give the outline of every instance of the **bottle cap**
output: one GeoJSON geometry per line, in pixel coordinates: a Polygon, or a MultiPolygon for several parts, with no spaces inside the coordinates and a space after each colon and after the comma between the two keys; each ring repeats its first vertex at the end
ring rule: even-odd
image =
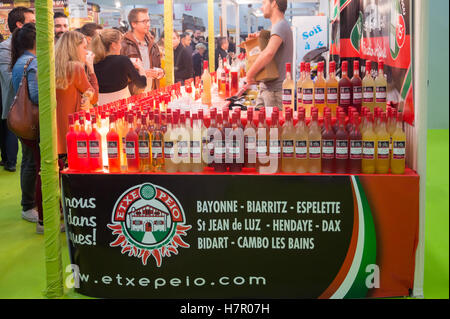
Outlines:
{"type": "Polygon", "coordinates": [[[144,125],[146,125],[146,120],[147,118],[145,114],[141,115],[141,123],[144,125]]]}
{"type": "Polygon", "coordinates": [[[359,72],[359,61],[357,60],[355,60],[353,64],[354,70],[358,70],[359,72]]]}
{"type": "Polygon", "coordinates": [[[300,65],[300,71],[303,72],[305,71],[305,62],[301,62],[300,65]]]}
{"type": "Polygon", "coordinates": [[[287,72],[291,73],[291,63],[286,63],[286,72],[287,72]]]}
{"type": "Polygon", "coordinates": [[[365,68],[366,72],[371,70],[372,66],[372,61],[368,60],[366,60],[365,68]]]}
{"type": "Polygon", "coordinates": [[[331,61],[329,65],[329,69],[330,73],[333,72],[335,72],[336,68],[336,63],[335,61],[331,61]]]}
{"type": "Polygon", "coordinates": [[[73,114],[69,114],[68,117],[69,125],[73,125],[74,123],[74,118],[73,114]]]}
{"type": "Polygon", "coordinates": [[[378,64],[378,70],[383,70],[384,68],[384,62],[383,61],[379,61],[378,64]]]}
{"type": "Polygon", "coordinates": [[[217,116],[217,118],[216,119],[219,124],[222,124],[222,114],[218,113],[217,116]]]}
{"type": "Polygon", "coordinates": [[[348,70],[348,61],[343,61],[341,65],[342,69],[343,72],[347,72],[348,70]]]}
{"type": "Polygon", "coordinates": [[[305,64],[305,71],[308,73],[310,73],[311,69],[310,67],[310,63],[309,62],[305,64]]]}
{"type": "Polygon", "coordinates": [[[133,123],[133,115],[132,114],[128,114],[128,123],[133,123]]]}
{"type": "Polygon", "coordinates": [[[193,113],[192,116],[192,118],[195,122],[198,118],[198,114],[197,113],[193,113]]]}
{"type": "Polygon", "coordinates": [[[200,109],[198,111],[198,119],[202,120],[203,122],[204,116],[203,111],[204,110],[200,109]]]}
{"type": "Polygon", "coordinates": [[[154,120],[155,124],[159,124],[160,122],[160,116],[159,115],[155,115],[155,119],[154,120]]]}
{"type": "Polygon", "coordinates": [[[259,112],[258,117],[258,119],[260,123],[264,122],[265,117],[265,113],[261,112],[259,112]]]}

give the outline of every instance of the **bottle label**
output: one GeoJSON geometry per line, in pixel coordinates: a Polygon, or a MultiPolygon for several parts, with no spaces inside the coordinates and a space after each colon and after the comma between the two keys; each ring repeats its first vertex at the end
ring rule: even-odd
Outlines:
{"type": "Polygon", "coordinates": [[[269,153],[271,157],[274,157],[281,158],[281,145],[280,140],[270,140],[269,143],[269,153]]]}
{"type": "Polygon", "coordinates": [[[282,149],[283,158],[293,158],[294,156],[294,141],[292,140],[283,140],[283,151],[282,149]]]}
{"type": "Polygon", "coordinates": [[[189,146],[188,141],[178,141],[177,146],[178,144],[178,156],[181,158],[185,158],[189,157],[189,146]]]}
{"type": "Polygon", "coordinates": [[[389,141],[378,141],[377,146],[377,159],[388,159],[389,157],[389,141]]]}
{"type": "Polygon", "coordinates": [[[320,159],[321,157],[321,141],[319,140],[315,141],[310,141],[309,144],[309,158],[312,159],[320,159]]]}
{"type": "Polygon", "coordinates": [[[392,156],[393,154],[393,159],[400,160],[406,159],[405,158],[405,156],[406,142],[402,141],[394,141],[393,144],[393,151],[392,156]]]}
{"type": "Polygon", "coordinates": [[[322,158],[327,159],[334,159],[335,155],[335,149],[334,140],[322,140],[322,158]]]}
{"type": "Polygon", "coordinates": [[[126,137],[122,137],[122,150],[125,155],[126,153],[126,137]]]}
{"type": "Polygon", "coordinates": [[[157,159],[157,158],[161,158],[163,157],[162,142],[163,141],[152,141],[151,146],[152,144],[152,158],[157,159]]]}
{"type": "Polygon", "coordinates": [[[164,142],[164,157],[170,159],[174,158],[174,145],[173,141],[166,141],[168,142],[164,142]]]}
{"type": "Polygon", "coordinates": [[[217,140],[219,141],[215,141],[214,154],[214,159],[222,161],[225,157],[226,148],[225,141],[223,140],[217,140]]]}
{"type": "Polygon", "coordinates": [[[267,154],[267,141],[265,140],[257,140],[256,144],[256,148],[257,156],[258,158],[265,157],[267,154]]]}
{"type": "Polygon", "coordinates": [[[100,156],[100,142],[96,140],[94,141],[89,141],[89,152],[90,158],[99,158],[100,156]]]}
{"type": "Polygon", "coordinates": [[[369,160],[373,160],[374,158],[375,141],[363,141],[363,159],[369,160]]]}
{"type": "Polygon", "coordinates": [[[313,88],[305,88],[303,91],[303,95],[302,100],[303,98],[303,104],[306,105],[312,105],[313,103],[313,88]]]}
{"type": "Polygon", "coordinates": [[[362,87],[360,86],[354,86],[353,89],[353,104],[356,105],[361,104],[362,102],[362,87]]]}
{"type": "Polygon", "coordinates": [[[244,142],[245,154],[255,154],[256,152],[256,137],[252,136],[245,136],[244,138],[244,142]]]}
{"type": "Polygon", "coordinates": [[[374,102],[374,88],[370,86],[371,87],[364,87],[363,90],[363,102],[370,103],[374,102]]]}
{"type": "Polygon", "coordinates": [[[350,144],[350,159],[355,160],[360,160],[362,157],[362,141],[358,140],[352,140],[350,144]]]}
{"type": "Polygon", "coordinates": [[[201,156],[201,142],[199,141],[191,141],[190,144],[190,152],[191,150],[190,157],[193,158],[200,158],[201,156]]]}
{"type": "Polygon", "coordinates": [[[118,157],[118,142],[114,141],[108,141],[107,144],[107,148],[108,158],[113,159],[119,158],[118,157]]]}
{"type": "Polygon", "coordinates": [[[145,140],[141,140],[137,143],[139,143],[139,158],[140,158],[144,159],[149,158],[149,141],[145,140]]]}
{"type": "Polygon", "coordinates": [[[229,157],[235,159],[240,158],[240,152],[241,152],[240,148],[241,146],[239,140],[232,140],[227,142],[227,153],[229,157]]]}
{"type": "Polygon", "coordinates": [[[386,101],[386,87],[384,86],[380,87],[376,87],[376,102],[379,103],[385,103],[386,101]]]}
{"type": "Polygon", "coordinates": [[[135,142],[133,141],[126,141],[126,155],[127,159],[134,159],[136,158],[135,147],[135,142]]]}
{"type": "Polygon", "coordinates": [[[303,99],[302,98],[302,87],[298,87],[297,90],[297,101],[298,105],[301,104],[303,99]]]}
{"type": "Polygon", "coordinates": [[[88,156],[88,149],[87,145],[88,145],[87,141],[77,141],[77,152],[78,158],[87,158],[88,156]]]}
{"type": "Polygon", "coordinates": [[[349,105],[351,102],[351,88],[349,87],[341,87],[340,90],[340,105],[349,105]]]}
{"type": "Polygon", "coordinates": [[[307,141],[305,140],[297,140],[295,146],[295,150],[296,158],[299,159],[306,159],[307,157],[307,141]]]}
{"type": "Polygon", "coordinates": [[[325,104],[325,88],[315,88],[315,95],[314,100],[315,98],[315,104],[325,104]]]}
{"type": "Polygon", "coordinates": [[[329,87],[331,88],[327,88],[327,103],[330,104],[337,104],[338,102],[338,88],[334,87],[329,87]]]}
{"type": "Polygon", "coordinates": [[[282,92],[282,104],[285,105],[291,105],[292,103],[292,89],[283,89],[282,92]]]}
{"type": "Polygon", "coordinates": [[[348,159],[348,141],[346,140],[337,140],[336,143],[336,158],[339,159],[348,159]]]}

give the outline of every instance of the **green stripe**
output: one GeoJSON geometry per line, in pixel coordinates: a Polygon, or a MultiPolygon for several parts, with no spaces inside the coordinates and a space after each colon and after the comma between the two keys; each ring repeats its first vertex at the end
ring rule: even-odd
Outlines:
{"type": "Polygon", "coordinates": [[[412,83],[412,69],[413,68],[409,67],[408,72],[406,76],[402,87],[401,94],[402,98],[405,100],[409,90],[410,90],[412,83]]]}
{"type": "Polygon", "coordinates": [[[355,180],[360,194],[361,204],[363,208],[364,220],[364,248],[360,268],[353,284],[344,298],[346,299],[359,298],[363,298],[367,296],[368,289],[366,285],[366,279],[369,274],[366,271],[367,266],[376,263],[376,235],[374,223],[370,207],[359,178],[355,176],[355,180]]]}

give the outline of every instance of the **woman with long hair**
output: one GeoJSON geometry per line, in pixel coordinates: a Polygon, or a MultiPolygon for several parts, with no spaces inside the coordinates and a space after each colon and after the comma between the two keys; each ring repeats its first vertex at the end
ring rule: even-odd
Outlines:
{"type": "Polygon", "coordinates": [[[113,29],[105,29],[95,36],[91,42],[91,47],[95,55],[94,62],[94,69],[98,80],[99,88],[99,95],[98,104],[101,105],[131,96],[128,87],[129,81],[139,88],[145,88],[147,84],[147,80],[145,74],[145,70],[138,64],[133,65],[129,57],[120,55],[122,35],[120,31],[113,29]]]}
{"type": "MultiPolygon", "coordinates": [[[[27,77],[29,98],[34,105],[39,105],[38,96],[37,71],[36,46],[36,29],[34,23],[26,23],[22,28],[18,28],[13,32],[11,40],[11,60],[12,84],[16,95],[18,91],[24,74],[24,68],[27,66],[25,73],[27,77]]],[[[42,198],[40,168],[40,153],[39,140],[29,140],[20,138],[21,143],[26,145],[32,151],[34,160],[34,165],[26,165],[21,167],[21,183],[22,191],[34,192],[34,204],[36,205],[38,214],[38,221],[36,225],[36,232],[40,234],[44,233],[43,217],[42,198]],[[35,170],[34,174],[30,174],[29,169],[35,170]],[[30,185],[34,183],[34,188],[30,185]]],[[[61,225],[61,230],[64,230],[64,225],[61,225]]]]}
{"type": "Polygon", "coordinates": [[[58,152],[60,159],[59,163],[61,170],[64,166],[67,158],[66,137],[69,128],[68,121],[68,115],[77,112],[84,110],[88,110],[92,104],[96,104],[98,97],[98,85],[93,66],[93,54],[88,54],[87,47],[87,41],[84,35],[76,31],[70,31],[63,34],[56,44],[55,51],[55,66],[56,88],[57,110],[57,140],[58,152]]]}

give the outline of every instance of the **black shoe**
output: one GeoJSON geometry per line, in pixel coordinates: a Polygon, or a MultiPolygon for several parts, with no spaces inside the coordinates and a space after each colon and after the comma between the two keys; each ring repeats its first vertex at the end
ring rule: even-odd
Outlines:
{"type": "Polygon", "coordinates": [[[12,172],[16,172],[16,167],[14,166],[6,166],[3,168],[7,171],[12,172]]]}
{"type": "Polygon", "coordinates": [[[5,162],[4,161],[0,161],[0,166],[5,166],[5,162]]]}

